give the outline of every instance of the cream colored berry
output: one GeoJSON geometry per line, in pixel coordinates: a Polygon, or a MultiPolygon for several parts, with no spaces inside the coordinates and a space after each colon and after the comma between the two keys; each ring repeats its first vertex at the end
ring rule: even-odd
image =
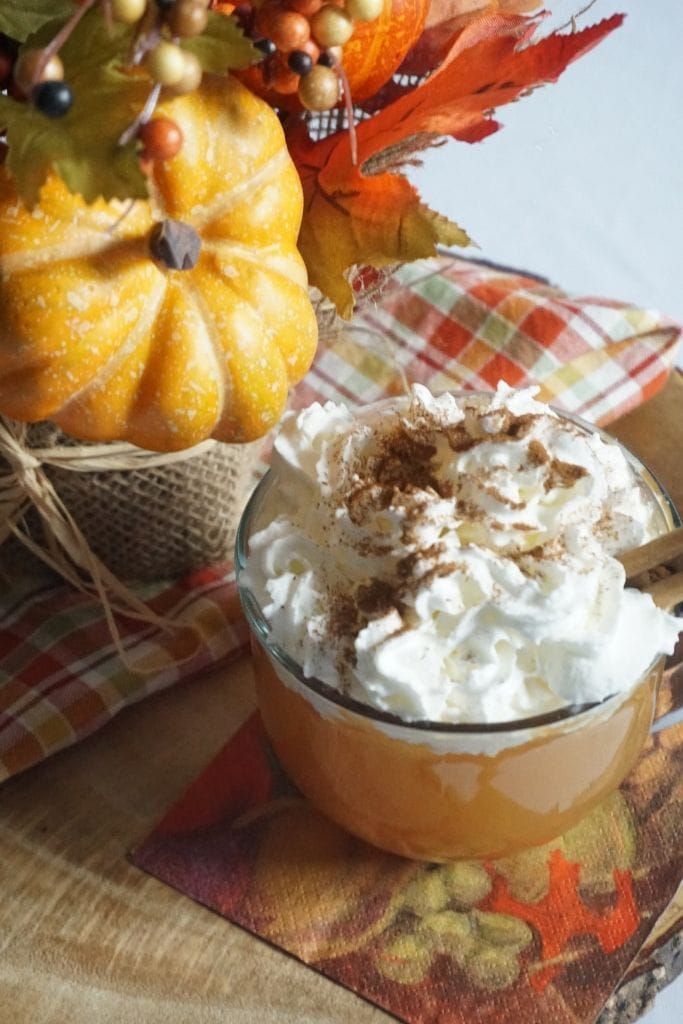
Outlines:
{"type": "Polygon", "coordinates": [[[111,0],[111,13],[114,20],[127,24],[133,24],[139,20],[145,12],[147,5],[147,0],[111,0]]]}
{"type": "Polygon", "coordinates": [[[177,82],[173,86],[169,87],[171,92],[176,95],[183,95],[194,92],[198,88],[201,83],[203,73],[201,65],[198,59],[194,54],[184,51],[185,71],[183,77],[177,82]]]}
{"type": "Polygon", "coordinates": [[[312,34],[315,40],[321,47],[342,46],[350,39],[353,33],[353,19],[342,9],[332,4],[326,4],[312,17],[310,22],[312,34]]]}
{"type": "Polygon", "coordinates": [[[145,60],[145,65],[151,77],[160,85],[172,86],[180,82],[186,72],[185,54],[180,47],[172,43],[162,40],[147,53],[145,60]]]}
{"type": "Polygon", "coordinates": [[[37,49],[28,49],[21,52],[14,67],[14,79],[17,86],[25,95],[29,95],[34,86],[43,82],[52,81],[61,81],[64,77],[64,69],[61,59],[55,54],[41,68],[44,58],[44,51],[37,49]]]}
{"type": "Polygon", "coordinates": [[[369,22],[376,20],[382,12],[384,7],[384,0],[346,0],[345,7],[348,14],[355,20],[369,22]]]}
{"type": "Polygon", "coordinates": [[[306,109],[313,111],[322,111],[330,109],[335,106],[339,99],[340,87],[337,73],[333,70],[322,65],[316,65],[300,82],[298,90],[299,100],[306,109]]]}

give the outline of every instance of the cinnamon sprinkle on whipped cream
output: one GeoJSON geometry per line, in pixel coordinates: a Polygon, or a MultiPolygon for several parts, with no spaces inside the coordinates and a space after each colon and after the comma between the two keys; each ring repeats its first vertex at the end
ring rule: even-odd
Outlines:
{"type": "Polygon", "coordinates": [[[672,651],[678,632],[677,620],[656,608],[648,595],[624,587],[624,571],[614,555],[647,540],[666,528],[660,511],[617,446],[559,416],[535,399],[536,388],[517,392],[503,385],[492,395],[435,395],[415,384],[409,396],[354,412],[329,402],[284,417],[273,455],[274,482],[259,530],[251,537],[248,563],[243,578],[262,607],[276,641],[311,675],[375,707],[411,720],[484,723],[528,717],[570,704],[596,701],[633,686],[658,654],[672,651]]]}

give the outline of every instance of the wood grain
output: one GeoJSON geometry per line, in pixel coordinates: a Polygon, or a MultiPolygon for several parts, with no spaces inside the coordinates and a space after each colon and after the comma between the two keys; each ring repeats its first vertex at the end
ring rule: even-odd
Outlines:
{"type": "MultiPolygon", "coordinates": [[[[223,670],[202,676],[128,709],[98,734],[3,785],[0,794],[0,1023],[15,1024],[264,1024],[268,1022],[307,1024],[378,1024],[386,1015],[127,864],[124,853],[142,837],[254,708],[250,663],[244,658],[223,670]]],[[[683,507],[683,483],[679,453],[683,435],[683,381],[675,378],[662,395],[621,422],[614,432],[645,459],[683,507]]]]}
{"type": "Polygon", "coordinates": [[[190,1024],[251,1021],[369,1022],[385,1019],[384,1015],[129,865],[124,857],[253,709],[251,669],[247,658],[225,669],[187,683],[125,711],[99,734],[2,786],[0,796],[0,1021],[15,1024],[190,1024]]]}
{"type": "Polygon", "coordinates": [[[663,390],[647,403],[610,426],[608,430],[642,459],[648,467],[665,486],[678,510],[683,513],[683,373],[675,372],[663,390]]]}

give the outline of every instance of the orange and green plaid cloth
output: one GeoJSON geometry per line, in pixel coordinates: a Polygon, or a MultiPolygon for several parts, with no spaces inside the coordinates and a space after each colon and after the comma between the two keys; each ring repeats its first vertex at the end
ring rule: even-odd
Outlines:
{"type": "MultiPolygon", "coordinates": [[[[501,378],[516,386],[540,384],[542,400],[602,425],[641,403],[662,387],[673,365],[681,328],[657,313],[598,298],[575,298],[535,279],[464,260],[448,257],[400,269],[384,292],[331,341],[322,343],[314,366],[291,398],[296,407],[327,398],[359,405],[401,391],[405,381],[419,381],[435,388],[491,389],[501,378]]],[[[118,623],[128,665],[121,663],[100,606],[51,577],[29,575],[0,590],[0,780],[25,769],[99,728],[124,706],[245,650],[247,636],[236,599],[230,564],[206,568],[185,579],[146,587],[141,596],[159,612],[195,628],[202,639],[192,656],[177,660],[184,648],[177,635],[162,635],[146,624],[123,619],[118,623]]]]}

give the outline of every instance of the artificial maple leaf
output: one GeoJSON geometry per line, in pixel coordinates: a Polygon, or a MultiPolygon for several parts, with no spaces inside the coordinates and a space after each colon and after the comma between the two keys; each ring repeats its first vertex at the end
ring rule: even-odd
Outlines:
{"type": "MultiPolygon", "coordinates": [[[[427,48],[421,53],[419,64],[408,56],[396,75],[373,97],[360,106],[368,113],[373,114],[413,91],[427,75],[452,62],[460,53],[485,39],[503,35],[514,36],[518,45],[531,39],[538,25],[538,19],[520,15],[489,14],[471,18],[467,25],[450,30],[450,36],[440,38],[435,48],[427,48]]],[[[478,141],[483,135],[478,135],[467,141],[478,141]]]]}
{"type": "Polygon", "coordinates": [[[432,0],[424,31],[415,45],[407,56],[400,69],[401,74],[422,76],[438,66],[452,45],[458,33],[473,21],[482,21],[489,16],[523,14],[538,10],[543,5],[537,0],[432,0]]]}
{"type": "Polygon", "coordinates": [[[209,12],[206,26],[202,33],[189,39],[182,40],[183,49],[190,51],[197,57],[204,71],[219,74],[231,69],[243,69],[256,62],[263,59],[263,55],[246,35],[235,19],[218,13],[209,12]]]}
{"type": "Polygon", "coordinates": [[[73,11],[73,0],[0,0],[0,31],[14,39],[23,42],[32,34],[37,31],[47,22],[61,18],[65,20],[73,11]]]}
{"type": "Polygon", "coordinates": [[[353,290],[344,275],[347,269],[356,264],[382,266],[434,255],[437,243],[466,246],[471,242],[462,228],[422,204],[416,189],[400,174],[363,175],[359,167],[352,164],[348,154],[343,158],[341,167],[328,168],[327,160],[334,160],[337,147],[349,148],[348,136],[333,136],[321,143],[314,143],[308,138],[305,127],[300,127],[289,141],[302,181],[305,199],[305,210],[298,244],[308,268],[309,281],[333,302],[341,316],[349,318],[353,309],[353,290]]]}
{"type": "Polygon", "coordinates": [[[623,22],[620,14],[579,32],[549,35],[538,42],[520,49],[520,32],[528,33],[527,19],[495,15],[484,24],[477,20],[460,32],[437,70],[425,81],[356,127],[358,160],[354,167],[347,132],[338,133],[318,142],[311,141],[304,126],[297,126],[287,140],[302,180],[305,203],[299,246],[308,268],[311,282],[333,301],[342,317],[351,316],[354,295],[345,274],[354,264],[380,266],[435,255],[437,243],[467,245],[471,242],[462,228],[423,205],[415,188],[396,170],[418,150],[449,136],[465,142],[477,141],[501,127],[491,116],[492,109],[515,100],[538,85],[556,80],[571,62],[589,50],[623,22]]]}
{"type": "MultiPolygon", "coordinates": [[[[145,102],[150,86],[145,79],[128,75],[119,69],[130,49],[132,28],[117,23],[109,28],[98,11],[92,11],[83,18],[60,51],[66,78],[72,88],[74,100],[71,110],[61,119],[49,119],[32,105],[0,96],[0,122],[6,130],[9,148],[7,167],[23,200],[31,207],[37,202],[42,185],[52,170],[59,174],[72,192],[79,192],[89,203],[98,198],[139,198],[147,196],[147,182],[140,169],[135,140],[122,147],[117,141],[145,102]]],[[[60,24],[51,23],[27,41],[29,46],[44,46],[54,35],[60,24]]]]}

